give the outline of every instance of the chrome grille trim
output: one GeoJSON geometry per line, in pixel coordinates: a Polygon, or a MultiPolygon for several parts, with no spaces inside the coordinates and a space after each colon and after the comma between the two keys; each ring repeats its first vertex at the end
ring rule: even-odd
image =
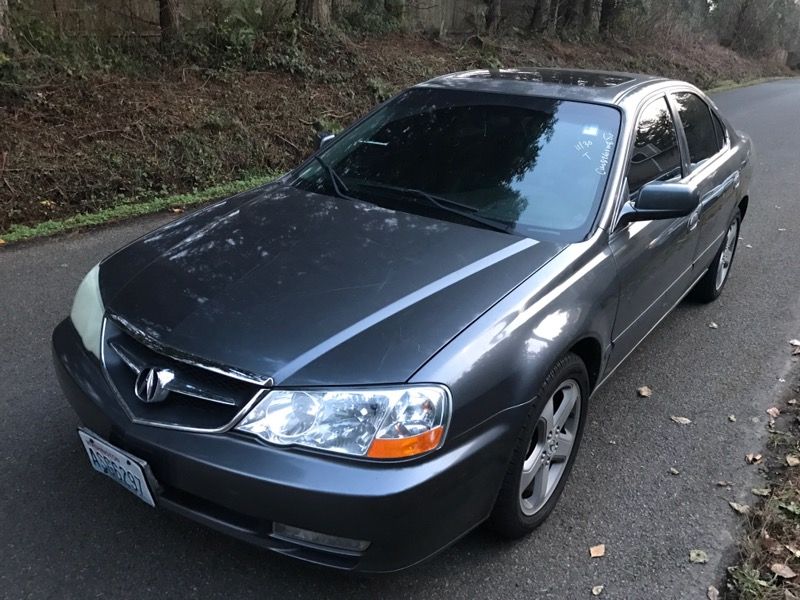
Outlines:
{"type": "MultiPolygon", "coordinates": [[[[119,404],[127,416],[133,423],[166,429],[197,433],[223,433],[230,430],[250,411],[253,406],[269,392],[270,388],[263,388],[258,390],[227,423],[219,427],[213,428],[194,427],[175,423],[140,418],[133,414],[110,375],[106,365],[106,328],[109,318],[105,315],[101,328],[101,354],[100,359],[104,378],[113,392],[119,404]]],[[[134,368],[120,355],[121,360],[128,366],[134,368]]],[[[231,376],[226,373],[214,370],[217,374],[231,376]]],[[[164,355],[169,359],[181,360],[169,355],[164,355]]],[[[185,361],[180,361],[195,366],[201,366],[185,361]]],[[[245,380],[249,383],[255,383],[249,380],[245,380]]]]}
{"type": "Polygon", "coordinates": [[[165,347],[137,328],[132,324],[118,315],[107,313],[104,319],[103,328],[106,320],[111,319],[124,329],[130,336],[154,351],[171,359],[221,375],[249,383],[266,387],[272,387],[275,383],[272,377],[263,377],[237,370],[208,364],[198,361],[190,356],[182,354],[172,349],[165,347]]]}

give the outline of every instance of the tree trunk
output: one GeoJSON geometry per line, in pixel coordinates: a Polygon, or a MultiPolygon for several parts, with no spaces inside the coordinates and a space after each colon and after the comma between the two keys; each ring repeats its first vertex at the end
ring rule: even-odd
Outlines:
{"type": "Polygon", "coordinates": [[[12,46],[14,42],[11,29],[9,24],[8,13],[8,0],[0,0],[0,45],[12,46]]]}
{"type": "Polygon", "coordinates": [[[162,41],[169,42],[179,38],[179,30],[178,0],[159,0],[159,21],[162,41]]]}
{"type": "Polygon", "coordinates": [[[565,7],[563,12],[564,14],[563,25],[568,28],[579,29],[582,27],[583,21],[583,7],[585,0],[570,0],[565,7]]]}
{"type": "Polygon", "coordinates": [[[537,32],[541,32],[547,29],[549,23],[550,11],[550,0],[538,0],[535,6],[531,20],[531,29],[537,32]]]}
{"type": "Polygon", "coordinates": [[[297,0],[296,8],[297,14],[301,21],[322,28],[328,28],[331,24],[331,0],[297,0]]]}
{"type": "Polygon", "coordinates": [[[613,27],[617,9],[617,0],[602,0],[601,7],[599,26],[600,33],[606,35],[610,33],[613,27]]]}
{"type": "Polygon", "coordinates": [[[487,0],[485,19],[486,30],[491,33],[495,33],[499,24],[501,16],[501,0],[487,0]]]}
{"type": "Polygon", "coordinates": [[[595,0],[583,0],[582,13],[582,28],[587,31],[588,31],[594,28],[594,24],[595,0]]]}

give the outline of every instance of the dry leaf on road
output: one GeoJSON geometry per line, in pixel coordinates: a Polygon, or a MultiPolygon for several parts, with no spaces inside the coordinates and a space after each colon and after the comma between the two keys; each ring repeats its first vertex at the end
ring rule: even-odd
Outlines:
{"type": "Polygon", "coordinates": [[[671,469],[670,467],[670,472],[672,475],[676,475],[676,476],[680,474],[680,471],[677,469],[673,467],[671,469]]]}
{"type": "Polygon", "coordinates": [[[747,515],[750,510],[750,506],[746,505],[735,502],[729,501],[729,505],[738,513],[743,515],[747,515]]]}
{"type": "Polygon", "coordinates": [[[691,420],[685,417],[681,416],[672,416],[670,417],[672,421],[678,424],[685,425],[691,424],[692,422],[691,420]]]}
{"type": "Polygon", "coordinates": [[[766,497],[770,495],[770,489],[768,488],[752,488],[751,491],[754,495],[764,497],[766,497]]]}
{"type": "Polygon", "coordinates": [[[651,397],[653,392],[651,388],[648,386],[642,386],[637,389],[637,395],[642,398],[647,398],[651,397]]]}
{"type": "Polygon", "coordinates": [[[788,466],[793,467],[800,465],[800,459],[797,455],[789,454],[790,455],[786,455],[785,459],[788,466]]]}
{"type": "Polygon", "coordinates": [[[720,487],[728,487],[732,486],[732,482],[728,481],[721,480],[716,482],[716,485],[720,487]]]}
{"type": "Polygon", "coordinates": [[[6,243],[6,241],[2,239],[0,239],[0,246],[5,245],[6,243]]]}
{"type": "Polygon", "coordinates": [[[800,558],[800,550],[788,545],[785,545],[785,548],[795,556],[795,558],[800,558]]]}
{"type": "Polygon", "coordinates": [[[702,550],[696,549],[692,549],[689,556],[690,562],[694,563],[703,564],[708,562],[708,556],[706,552],[702,550]]]}
{"type": "Polygon", "coordinates": [[[790,405],[796,405],[797,403],[797,399],[793,398],[788,400],[787,399],[787,404],[790,405]]]}
{"type": "Polygon", "coordinates": [[[766,410],[767,414],[771,416],[773,418],[777,418],[780,414],[780,409],[774,406],[772,407],[771,407],[766,410]]]}
{"type": "Polygon", "coordinates": [[[761,454],[757,453],[748,453],[746,456],[746,462],[749,464],[759,464],[763,458],[761,454]]]}
{"type": "Polygon", "coordinates": [[[605,556],[605,544],[598,544],[600,545],[593,546],[589,548],[591,558],[597,558],[605,556]]]}
{"type": "Polygon", "coordinates": [[[595,585],[597,586],[593,586],[591,591],[593,596],[598,596],[602,593],[604,589],[604,585],[595,585]]]}
{"type": "Polygon", "coordinates": [[[732,414],[728,416],[728,420],[731,422],[736,422],[736,420],[737,420],[735,415],[732,414]]]}
{"type": "Polygon", "coordinates": [[[708,327],[712,329],[718,329],[718,325],[717,323],[712,321],[713,322],[709,322],[708,327]]]}
{"type": "Polygon", "coordinates": [[[790,341],[789,339],[789,344],[794,347],[800,347],[800,340],[796,339],[791,339],[790,341]]]}
{"type": "Polygon", "coordinates": [[[718,600],[720,596],[719,597],[719,592],[717,588],[713,586],[709,586],[707,590],[707,599],[710,600],[718,600]]]}
{"type": "Polygon", "coordinates": [[[781,563],[774,563],[770,568],[772,572],[782,578],[787,579],[791,579],[796,577],[796,573],[792,569],[786,565],[781,563]]]}

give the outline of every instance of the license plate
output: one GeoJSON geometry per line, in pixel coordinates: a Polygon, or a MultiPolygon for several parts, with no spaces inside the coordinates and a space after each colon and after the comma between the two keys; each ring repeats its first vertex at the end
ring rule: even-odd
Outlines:
{"type": "Polygon", "coordinates": [[[80,428],[78,433],[89,458],[90,463],[94,469],[112,479],[146,503],[154,507],[155,503],[145,475],[146,462],[123,451],[106,442],[87,430],[80,428]]]}

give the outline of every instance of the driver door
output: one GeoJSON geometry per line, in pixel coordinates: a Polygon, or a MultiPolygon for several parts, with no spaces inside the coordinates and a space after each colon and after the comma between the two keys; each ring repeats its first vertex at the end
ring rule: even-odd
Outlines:
{"type": "MultiPolygon", "coordinates": [[[[692,266],[698,235],[696,212],[688,216],[672,219],[634,222],[620,227],[611,234],[609,244],[617,265],[620,284],[620,294],[617,315],[612,333],[613,346],[609,364],[610,369],[621,362],[683,296],[692,281],[692,266]]],[[[627,176],[630,202],[635,202],[642,187],[652,181],[680,181],[685,171],[685,165],[682,159],[681,144],[670,107],[665,96],[659,96],[640,109],[627,176]]]]}

